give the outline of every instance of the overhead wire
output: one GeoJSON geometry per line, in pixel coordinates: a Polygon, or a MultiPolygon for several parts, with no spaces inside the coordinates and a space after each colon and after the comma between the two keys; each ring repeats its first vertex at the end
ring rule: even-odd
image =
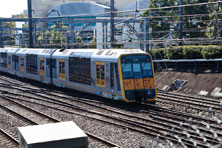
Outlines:
{"type": "MultiPolygon", "coordinates": [[[[150,8],[143,10],[145,9],[140,9],[137,11],[142,11],[149,10],[147,11],[155,10],[159,10],[175,8],[184,7],[196,6],[212,4],[217,4],[222,2],[220,1],[216,1],[218,2],[210,2],[204,3],[190,4],[178,6],[161,7],[159,8],[150,8]]],[[[198,17],[202,17],[215,15],[221,15],[222,13],[211,13],[209,14],[196,14],[182,15],[182,17],[189,17],[193,18],[198,17]]],[[[189,28],[185,30],[182,31],[185,32],[203,32],[204,28],[189,28]]],[[[175,15],[176,16],[156,16],[146,17],[142,17],[139,19],[149,18],[153,19],[158,18],[175,18],[179,17],[175,15]]],[[[151,34],[160,33],[166,33],[170,32],[170,31],[154,31],[152,32],[137,32],[140,33],[147,33],[151,34]]],[[[196,22],[209,22],[213,20],[211,20],[196,20],[196,22]]],[[[168,23],[174,22],[175,23],[180,22],[177,20],[167,20],[168,23]]],[[[150,40],[149,42],[154,43],[156,43],[163,40],[150,40]]],[[[63,33],[70,29],[65,30],[64,28],[64,30],[61,30],[59,31],[63,33]]],[[[152,23],[159,22],[159,21],[152,20],[152,23]]],[[[73,16],[70,16],[67,18],[73,21],[74,20],[70,18],[73,16]]],[[[120,11],[116,11],[113,13],[121,13],[120,11]]],[[[172,31],[171,32],[175,32],[178,30],[170,30],[172,31]]],[[[187,21],[182,21],[182,23],[185,23],[187,21]]],[[[75,16],[82,16],[80,15],[72,15],[75,16]]],[[[123,11],[126,12],[130,12],[131,10],[129,11],[123,11]]],[[[98,18],[96,18],[92,20],[96,20],[98,18]]],[[[221,21],[221,19],[218,19],[218,21],[221,21]]],[[[176,41],[172,39],[171,41],[176,41]]],[[[60,19],[63,17],[59,17],[60,19]]],[[[133,10],[134,12],[136,11],[134,10],[133,10]]],[[[111,12],[106,12],[109,13],[111,12]]],[[[105,14],[107,13],[102,13],[105,14]]],[[[138,18],[133,18],[136,19],[138,18]]],[[[52,20],[51,22],[53,22],[52,20]]],[[[170,41],[169,39],[168,41],[170,41]]],[[[145,41],[144,42],[145,44],[145,41]]]]}
{"type": "MultiPolygon", "coordinates": [[[[181,8],[195,6],[205,5],[209,5],[218,4],[222,3],[222,1],[216,1],[214,2],[209,2],[201,3],[189,4],[174,6],[170,6],[155,8],[138,9],[136,10],[138,11],[145,11],[158,10],[167,9],[178,8],[183,7],[181,8]]],[[[97,13],[92,13],[94,14],[90,13],[84,14],[72,15],[68,15],[48,17],[33,17],[33,19],[46,19],[51,18],[49,19],[58,18],[58,19],[65,18],[75,17],[86,16],[93,16],[110,14],[111,12],[112,11],[107,11],[109,12],[97,13]]],[[[135,12],[135,9],[131,10],[119,11],[115,11],[113,12],[112,13],[119,14],[124,13],[135,12]]]]}

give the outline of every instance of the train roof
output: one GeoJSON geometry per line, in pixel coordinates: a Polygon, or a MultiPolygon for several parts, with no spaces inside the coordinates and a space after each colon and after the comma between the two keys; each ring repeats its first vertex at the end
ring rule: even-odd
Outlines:
{"type": "Polygon", "coordinates": [[[139,49],[48,49],[30,48],[19,48],[21,49],[15,48],[0,48],[0,52],[4,52],[15,53],[19,55],[33,54],[38,55],[45,55],[45,56],[53,54],[54,57],[80,57],[84,58],[101,59],[114,60],[118,59],[121,55],[126,54],[132,54],[145,53],[145,52],[139,49]]]}
{"type": "Polygon", "coordinates": [[[70,57],[77,57],[90,58],[90,57],[94,59],[118,59],[119,56],[123,54],[130,54],[141,53],[145,53],[145,52],[139,49],[67,49],[63,50],[56,50],[56,52],[52,55],[54,56],[61,57],[65,56],[70,57]]]}
{"type": "Polygon", "coordinates": [[[8,52],[10,48],[0,48],[0,52],[3,53],[4,53],[8,52]]]}
{"type": "Polygon", "coordinates": [[[23,48],[19,49],[16,53],[19,54],[24,54],[22,55],[26,54],[30,54],[41,55],[51,55],[55,49],[42,49],[28,48],[23,48]]]}
{"type": "Polygon", "coordinates": [[[15,54],[19,49],[20,48],[9,48],[7,52],[7,53],[11,54],[15,54]]]}
{"type": "Polygon", "coordinates": [[[6,47],[8,48],[0,48],[0,52],[3,53],[14,53],[20,48],[12,48],[6,47]]]}

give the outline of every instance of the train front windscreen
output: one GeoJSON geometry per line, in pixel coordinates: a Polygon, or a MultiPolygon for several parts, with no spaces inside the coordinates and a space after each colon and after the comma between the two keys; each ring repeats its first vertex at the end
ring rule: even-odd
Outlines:
{"type": "Polygon", "coordinates": [[[143,55],[130,55],[122,56],[121,59],[122,72],[123,80],[123,85],[125,93],[125,96],[128,101],[140,101],[138,102],[145,101],[151,101],[155,98],[156,94],[155,84],[153,70],[152,61],[150,56],[145,54],[143,55]]]}

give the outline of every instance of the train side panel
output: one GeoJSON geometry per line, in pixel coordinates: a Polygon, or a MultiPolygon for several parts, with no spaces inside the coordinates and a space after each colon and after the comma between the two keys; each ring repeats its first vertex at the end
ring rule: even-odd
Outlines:
{"type": "Polygon", "coordinates": [[[23,48],[19,49],[16,53],[17,63],[19,64],[16,64],[16,70],[15,74],[19,77],[25,77],[25,75],[24,75],[26,71],[26,66],[25,62],[26,58],[26,54],[25,53],[27,49],[26,48],[23,48]]]}
{"type": "Polygon", "coordinates": [[[8,59],[7,61],[8,57],[7,59],[7,53],[9,49],[5,48],[2,48],[0,51],[0,71],[4,72],[8,72],[8,59]]]}
{"type": "Polygon", "coordinates": [[[95,94],[95,89],[92,85],[91,72],[91,66],[90,68],[91,62],[91,56],[90,51],[87,52],[83,50],[74,49],[70,49],[68,50],[59,50],[54,53],[52,57],[54,59],[56,59],[56,63],[57,67],[56,71],[57,77],[53,79],[53,84],[56,86],[60,87],[64,87],[77,90],[80,91],[95,94]]]}
{"type": "Polygon", "coordinates": [[[123,101],[123,100],[120,88],[120,83],[117,70],[118,72],[117,60],[115,59],[109,59],[111,60],[103,59],[99,59],[95,58],[92,62],[93,63],[92,68],[93,70],[92,77],[95,83],[96,93],[95,91],[96,95],[98,95],[107,98],[123,101]]]}
{"type": "Polygon", "coordinates": [[[16,52],[20,49],[16,48],[12,48],[8,50],[7,57],[8,70],[8,74],[9,73],[14,75],[16,72],[16,57],[15,59],[16,52]]]}

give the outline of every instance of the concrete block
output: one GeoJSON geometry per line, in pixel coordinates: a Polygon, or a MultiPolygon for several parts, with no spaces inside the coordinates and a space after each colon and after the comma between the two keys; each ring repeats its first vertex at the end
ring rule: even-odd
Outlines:
{"type": "Polygon", "coordinates": [[[87,136],[74,122],[70,121],[71,122],[66,122],[56,123],[41,125],[22,127],[18,127],[19,133],[19,148],[87,148],[88,146],[88,138],[87,136]]]}
{"type": "Polygon", "coordinates": [[[211,96],[216,97],[222,97],[222,92],[221,91],[222,89],[218,87],[217,87],[212,91],[211,96]]]}
{"type": "Polygon", "coordinates": [[[203,96],[207,96],[209,93],[210,92],[201,90],[199,93],[199,95],[203,96]]]}

